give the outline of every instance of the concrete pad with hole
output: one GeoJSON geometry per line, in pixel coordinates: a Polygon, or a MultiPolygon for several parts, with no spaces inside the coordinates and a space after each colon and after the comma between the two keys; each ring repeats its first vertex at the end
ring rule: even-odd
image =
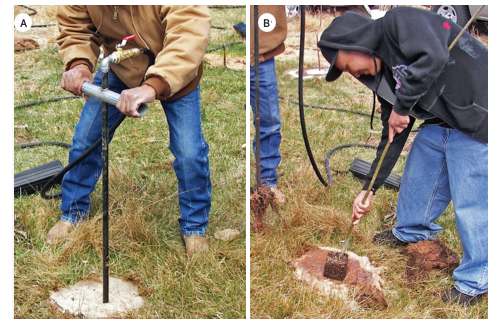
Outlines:
{"type": "Polygon", "coordinates": [[[103,285],[102,281],[85,281],[79,282],[68,288],[63,288],[50,294],[51,300],[64,311],[77,316],[82,316],[86,318],[106,318],[119,316],[138,309],[144,305],[145,299],[138,295],[138,290],[131,283],[118,279],[109,277],[109,303],[103,303],[103,285]]]}

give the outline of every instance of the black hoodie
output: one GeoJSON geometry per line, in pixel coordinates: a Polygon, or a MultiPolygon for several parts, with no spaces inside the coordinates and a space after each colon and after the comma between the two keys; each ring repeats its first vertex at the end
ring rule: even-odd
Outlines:
{"type": "MultiPolygon", "coordinates": [[[[372,20],[353,12],[348,12],[334,19],[329,27],[324,31],[318,44],[325,58],[331,63],[332,58],[339,49],[360,51],[382,59],[382,70],[378,76],[361,76],[360,81],[375,91],[383,78],[390,87],[380,87],[377,92],[382,105],[382,117],[384,130],[376,159],[372,165],[372,174],[388,136],[388,120],[391,108],[401,115],[411,115],[411,125],[402,133],[396,136],[387,154],[374,187],[374,191],[381,185],[392,169],[404,145],[415,118],[444,122],[444,125],[454,128],[483,143],[488,143],[488,49],[466,31],[450,52],[448,48],[463,28],[441,16],[426,10],[408,7],[397,7],[387,12],[383,18],[372,20]]],[[[332,75],[337,77],[340,71],[332,65],[327,80],[332,81],[332,75]]]]}

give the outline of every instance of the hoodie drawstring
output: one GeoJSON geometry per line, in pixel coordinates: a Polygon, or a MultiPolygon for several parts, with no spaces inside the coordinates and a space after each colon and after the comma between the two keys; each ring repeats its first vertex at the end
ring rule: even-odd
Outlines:
{"type": "Polygon", "coordinates": [[[372,53],[371,55],[374,62],[375,72],[375,81],[376,85],[375,90],[372,90],[373,94],[373,96],[372,111],[370,121],[370,127],[372,131],[374,130],[373,125],[374,114],[375,110],[376,100],[376,95],[378,91],[378,89],[380,85],[381,77],[379,77],[378,68],[376,60],[374,55],[372,53]]]}

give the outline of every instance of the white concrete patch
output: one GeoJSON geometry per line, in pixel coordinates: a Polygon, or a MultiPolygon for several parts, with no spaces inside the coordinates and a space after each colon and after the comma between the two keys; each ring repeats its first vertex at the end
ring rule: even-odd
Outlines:
{"type": "Polygon", "coordinates": [[[86,318],[107,318],[114,315],[123,314],[142,307],[145,301],[143,297],[138,296],[138,291],[133,285],[120,279],[109,277],[109,303],[103,303],[103,286],[102,281],[85,281],[79,282],[71,287],[61,289],[55,292],[51,292],[50,297],[52,301],[65,311],[75,315],[82,315],[86,318]]]}
{"type": "MultiPolygon", "coordinates": [[[[305,69],[303,73],[303,79],[308,79],[316,77],[322,77],[326,75],[328,71],[328,69],[323,69],[313,68],[311,69],[305,69]]],[[[294,78],[298,78],[299,77],[298,70],[291,70],[286,73],[294,78]]]]}

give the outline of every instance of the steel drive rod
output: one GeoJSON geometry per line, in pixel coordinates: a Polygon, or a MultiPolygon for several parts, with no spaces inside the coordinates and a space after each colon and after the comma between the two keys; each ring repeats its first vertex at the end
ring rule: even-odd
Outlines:
{"type": "Polygon", "coordinates": [[[261,170],[260,147],[260,104],[259,63],[259,55],[258,26],[258,5],[254,5],[254,31],[253,29],[254,37],[254,57],[255,61],[254,68],[254,78],[255,114],[255,137],[256,149],[255,153],[256,163],[256,173],[257,187],[260,187],[261,183],[261,170]]]}
{"type": "MultiPolygon", "coordinates": [[[[102,157],[103,161],[102,170],[102,182],[103,190],[102,188],[103,200],[103,303],[109,303],[109,275],[108,271],[109,263],[109,255],[108,250],[109,246],[108,241],[108,226],[109,222],[108,213],[108,145],[109,141],[108,114],[108,104],[103,101],[102,104],[102,157]]],[[[108,90],[108,74],[106,71],[103,75],[103,82],[102,86],[103,90],[108,90]]]]}

